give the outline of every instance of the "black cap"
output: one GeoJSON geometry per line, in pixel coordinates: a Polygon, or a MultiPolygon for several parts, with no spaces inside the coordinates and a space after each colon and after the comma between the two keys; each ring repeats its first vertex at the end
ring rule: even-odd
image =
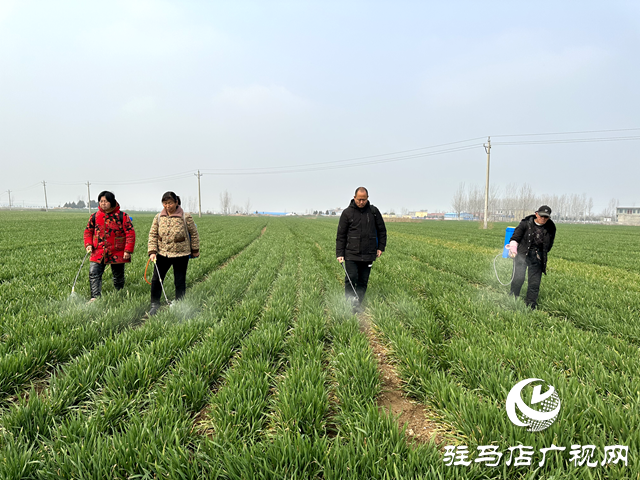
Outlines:
{"type": "Polygon", "coordinates": [[[550,217],[550,215],[552,211],[550,207],[546,205],[542,205],[537,211],[538,214],[543,217],[550,217]]]}

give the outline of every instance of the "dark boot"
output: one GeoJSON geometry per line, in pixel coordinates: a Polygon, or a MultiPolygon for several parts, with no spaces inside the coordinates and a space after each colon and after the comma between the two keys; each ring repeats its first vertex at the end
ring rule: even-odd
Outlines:
{"type": "Polygon", "coordinates": [[[111,264],[111,268],[113,276],[113,284],[116,290],[120,290],[124,287],[125,283],[125,263],[121,264],[111,264]]]}
{"type": "Polygon", "coordinates": [[[154,316],[158,311],[160,307],[160,304],[158,303],[152,303],[151,306],[148,316],[154,316]]]}

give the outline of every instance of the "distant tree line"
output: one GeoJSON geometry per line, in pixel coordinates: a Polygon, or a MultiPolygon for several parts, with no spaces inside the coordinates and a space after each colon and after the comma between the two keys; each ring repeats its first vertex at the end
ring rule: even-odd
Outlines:
{"type": "Polygon", "coordinates": [[[232,197],[230,193],[226,190],[220,193],[220,211],[223,215],[240,214],[249,215],[253,211],[250,199],[245,202],[244,206],[240,206],[232,203],[232,197]]]}
{"type": "MultiPolygon", "coordinates": [[[[603,218],[611,218],[615,216],[619,201],[614,198],[610,200],[606,208],[599,212],[593,212],[594,205],[593,198],[584,194],[566,194],[560,195],[536,194],[529,184],[518,185],[509,183],[503,191],[497,186],[491,186],[489,193],[488,203],[489,221],[504,221],[519,220],[532,213],[543,204],[551,207],[554,221],[564,222],[597,221],[603,218]]],[[[461,213],[469,213],[480,219],[484,219],[485,188],[476,185],[468,186],[461,182],[452,199],[452,209],[459,217],[461,213]]]]}
{"type": "MultiPolygon", "coordinates": [[[[63,205],[64,208],[75,208],[82,209],[87,208],[87,204],[82,200],[78,200],[77,202],[68,202],[63,205]]],[[[91,208],[97,210],[99,206],[98,202],[91,200],[90,203],[91,208]]]]}

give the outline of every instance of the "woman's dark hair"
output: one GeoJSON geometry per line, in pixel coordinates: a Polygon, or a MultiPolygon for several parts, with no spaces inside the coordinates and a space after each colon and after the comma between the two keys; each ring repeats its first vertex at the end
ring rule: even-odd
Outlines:
{"type": "Polygon", "coordinates": [[[180,197],[175,194],[174,192],[170,191],[163,193],[162,199],[162,203],[169,200],[173,200],[177,205],[181,205],[180,197]]]}
{"type": "Polygon", "coordinates": [[[114,208],[117,204],[117,202],[115,196],[112,192],[108,191],[103,191],[99,193],[98,198],[98,204],[102,197],[106,197],[104,198],[109,202],[110,206],[110,208],[114,208]]]}

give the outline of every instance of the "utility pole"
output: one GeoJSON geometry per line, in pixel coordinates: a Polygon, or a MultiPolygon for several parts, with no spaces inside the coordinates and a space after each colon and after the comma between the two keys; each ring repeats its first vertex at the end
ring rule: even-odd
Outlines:
{"type": "Polygon", "coordinates": [[[484,217],[484,229],[488,228],[487,221],[488,223],[488,212],[489,190],[489,184],[490,162],[490,152],[491,146],[490,141],[490,137],[488,137],[488,143],[483,145],[487,154],[487,160],[486,181],[485,194],[484,217]]]}
{"type": "Polygon", "coordinates": [[[48,212],[48,205],[47,198],[46,187],[46,183],[44,180],[42,183],[44,188],[45,204],[45,211],[48,212]]]}
{"type": "Polygon", "coordinates": [[[199,217],[201,217],[202,216],[201,211],[201,189],[200,178],[203,174],[202,175],[198,169],[198,173],[193,175],[196,175],[198,179],[198,199],[199,213],[199,217]]]}
{"type": "Polygon", "coordinates": [[[91,208],[90,201],[91,203],[90,187],[90,183],[91,182],[87,181],[88,195],[88,201],[87,205],[89,210],[90,215],[91,213],[91,208]]]}
{"type": "Polygon", "coordinates": [[[8,190],[9,202],[9,206],[10,210],[12,209],[11,198],[11,192],[12,191],[8,190]]]}

